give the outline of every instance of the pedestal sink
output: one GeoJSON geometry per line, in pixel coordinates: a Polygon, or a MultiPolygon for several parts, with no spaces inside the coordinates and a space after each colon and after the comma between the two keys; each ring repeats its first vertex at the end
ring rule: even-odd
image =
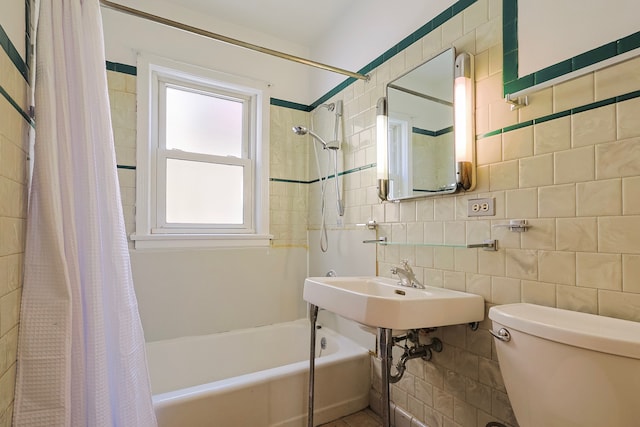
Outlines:
{"type": "Polygon", "coordinates": [[[310,303],[365,325],[379,328],[398,329],[414,329],[467,323],[479,321],[484,318],[484,300],[481,296],[437,287],[427,286],[423,289],[398,286],[398,280],[382,277],[310,277],[305,280],[303,298],[310,303]]]}
{"type": "Polygon", "coordinates": [[[390,427],[389,396],[389,380],[393,329],[417,329],[476,322],[481,321],[484,317],[484,300],[481,296],[442,288],[427,286],[423,289],[399,286],[398,280],[381,277],[308,277],[304,284],[303,299],[310,303],[310,315],[311,327],[309,413],[308,426],[313,427],[313,385],[315,350],[315,324],[319,307],[360,323],[378,329],[382,364],[382,418],[384,427],[390,427]]]}

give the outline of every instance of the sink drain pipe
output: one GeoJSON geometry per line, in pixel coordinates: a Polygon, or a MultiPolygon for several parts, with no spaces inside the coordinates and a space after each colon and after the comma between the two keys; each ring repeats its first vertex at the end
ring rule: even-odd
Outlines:
{"type": "Polygon", "coordinates": [[[395,338],[394,341],[399,341],[403,339],[408,339],[412,341],[413,345],[412,347],[404,346],[404,351],[395,367],[397,372],[398,373],[389,375],[389,383],[396,383],[401,380],[406,369],[406,364],[408,360],[420,358],[428,362],[432,357],[432,351],[441,352],[443,347],[441,340],[437,338],[432,338],[430,344],[424,345],[419,344],[418,337],[419,330],[411,330],[406,337],[395,338]]]}

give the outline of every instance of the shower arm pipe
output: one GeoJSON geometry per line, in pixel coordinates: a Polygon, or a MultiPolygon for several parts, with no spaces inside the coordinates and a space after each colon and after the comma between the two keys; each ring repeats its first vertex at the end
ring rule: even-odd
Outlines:
{"type": "Polygon", "coordinates": [[[215,33],[155,15],[106,0],[100,0],[100,5],[106,8],[118,11],[127,14],[181,30],[230,44],[295,62],[358,79],[368,81],[370,80],[370,76],[365,74],[357,73],[304,58],[274,50],[215,33]]]}

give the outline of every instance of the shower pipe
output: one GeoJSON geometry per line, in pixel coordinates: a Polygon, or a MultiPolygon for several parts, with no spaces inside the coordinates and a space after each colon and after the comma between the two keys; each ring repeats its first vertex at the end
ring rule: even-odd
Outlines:
{"type": "Polygon", "coordinates": [[[185,24],[122,5],[106,0],[100,0],[101,6],[127,14],[178,29],[251,50],[267,54],[284,59],[295,62],[358,79],[369,81],[371,76],[353,72],[304,58],[249,43],[185,24]]]}

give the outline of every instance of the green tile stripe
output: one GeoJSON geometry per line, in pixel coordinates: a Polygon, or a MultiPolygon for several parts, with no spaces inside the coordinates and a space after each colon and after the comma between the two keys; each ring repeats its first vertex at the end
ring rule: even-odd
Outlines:
{"type": "MultiPolygon", "coordinates": [[[[476,2],[478,0],[459,0],[430,21],[425,24],[365,66],[357,72],[361,74],[367,74],[402,51],[454,17],[476,2]]],[[[322,104],[337,94],[356,81],[358,80],[350,77],[310,105],[313,109],[322,104]]]]}
{"type": "Polygon", "coordinates": [[[14,65],[20,73],[27,83],[29,83],[29,68],[22,58],[17,50],[9,38],[4,29],[0,25],[0,44],[14,65]]]}
{"type": "Polygon", "coordinates": [[[117,164],[117,169],[130,170],[136,170],[136,166],[127,165],[123,165],[117,164]]]}
{"type": "Polygon", "coordinates": [[[449,127],[434,131],[426,129],[416,128],[418,127],[412,127],[412,133],[428,136],[435,137],[443,135],[449,133],[453,132],[454,128],[451,126],[449,127]]]}
{"type": "Polygon", "coordinates": [[[518,26],[517,5],[517,0],[503,0],[503,95],[514,93],[565,75],[638,48],[640,48],[640,31],[593,49],[525,76],[518,77],[518,39],[517,30],[518,26]]]}
{"type": "Polygon", "coordinates": [[[502,128],[486,133],[477,135],[475,140],[479,140],[534,125],[564,117],[573,115],[605,106],[614,104],[636,98],[640,98],[640,90],[625,94],[577,107],[531,120],[502,128]]]}
{"type": "MultiPolygon", "coordinates": [[[[317,179],[306,181],[302,180],[298,180],[279,178],[270,178],[269,180],[272,182],[290,183],[305,184],[311,184],[316,183],[321,181],[321,179],[317,179]]],[[[338,173],[338,176],[342,176],[358,172],[376,167],[376,163],[370,164],[354,168],[338,173]]],[[[328,179],[334,178],[336,176],[333,174],[328,176],[328,179]]],[[[322,176],[322,180],[326,179],[322,176]]]]}
{"type": "Polygon", "coordinates": [[[106,61],[106,69],[110,71],[113,71],[131,75],[136,76],[137,74],[137,67],[125,64],[112,62],[110,61],[106,61]]]}
{"type": "Polygon", "coordinates": [[[433,137],[435,137],[437,136],[437,132],[431,130],[418,128],[416,127],[412,127],[412,133],[422,135],[433,137]]]}
{"type": "Polygon", "coordinates": [[[286,108],[308,112],[312,111],[312,107],[308,105],[301,104],[289,101],[279,99],[275,98],[270,98],[270,104],[274,106],[284,107],[286,108]]]}
{"type": "Polygon", "coordinates": [[[1,85],[0,88],[0,93],[12,106],[32,127],[35,127],[35,124],[33,120],[21,107],[8,93],[1,85]]]}

